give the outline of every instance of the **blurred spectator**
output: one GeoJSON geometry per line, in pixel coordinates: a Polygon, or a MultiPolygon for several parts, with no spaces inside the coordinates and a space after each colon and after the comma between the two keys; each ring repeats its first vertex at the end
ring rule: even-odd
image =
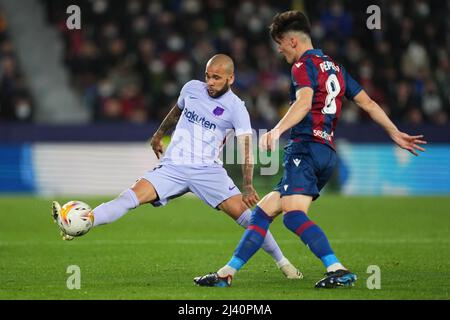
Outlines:
{"type": "Polygon", "coordinates": [[[140,89],[136,83],[127,83],[121,88],[120,93],[120,100],[123,119],[135,122],[145,122],[147,118],[146,113],[145,106],[145,102],[143,97],[140,93],[140,89]]]}
{"type": "Polygon", "coordinates": [[[325,6],[325,9],[320,18],[321,23],[325,31],[327,37],[335,39],[338,41],[346,40],[352,33],[352,21],[351,14],[344,7],[342,1],[338,0],[332,0],[329,6],[325,6]]]}
{"type": "Polygon", "coordinates": [[[109,97],[104,100],[102,104],[102,109],[100,115],[99,120],[102,120],[106,122],[117,122],[123,120],[122,107],[120,100],[116,97],[109,97]]]}
{"type": "Polygon", "coordinates": [[[436,115],[442,111],[443,105],[442,101],[439,96],[436,83],[429,79],[426,85],[422,104],[424,113],[433,123],[436,119],[436,115]]]}
{"type": "Polygon", "coordinates": [[[407,113],[406,120],[409,123],[416,125],[420,125],[423,121],[423,116],[421,111],[417,108],[413,108],[407,113]]]}
{"type": "Polygon", "coordinates": [[[411,108],[416,104],[414,100],[412,87],[410,83],[405,80],[401,80],[397,85],[395,91],[395,96],[391,98],[392,113],[393,117],[399,119],[404,119],[410,108],[411,108]]]}
{"type": "Polygon", "coordinates": [[[13,45],[9,38],[7,18],[0,7],[0,120],[23,122],[28,122],[32,120],[33,114],[33,103],[24,78],[20,71],[16,57],[14,52],[13,45]]]}

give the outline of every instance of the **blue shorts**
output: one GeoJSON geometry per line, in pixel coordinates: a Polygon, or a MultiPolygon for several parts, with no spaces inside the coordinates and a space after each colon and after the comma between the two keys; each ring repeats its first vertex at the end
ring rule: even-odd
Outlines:
{"type": "Polygon", "coordinates": [[[300,194],[313,196],[313,201],[319,197],[319,192],[329,180],[333,173],[337,160],[336,152],[328,146],[320,143],[310,142],[300,142],[297,147],[298,152],[291,154],[285,153],[283,161],[284,172],[281,180],[274,190],[280,192],[281,196],[300,194]]]}
{"type": "Polygon", "coordinates": [[[208,205],[216,209],[224,201],[233,196],[241,194],[239,189],[228,175],[226,171],[222,166],[217,164],[207,165],[182,165],[165,162],[162,162],[152,170],[143,175],[143,178],[150,182],[154,187],[159,198],[151,204],[155,206],[163,206],[167,204],[170,199],[176,198],[188,192],[192,192],[208,205]]]}

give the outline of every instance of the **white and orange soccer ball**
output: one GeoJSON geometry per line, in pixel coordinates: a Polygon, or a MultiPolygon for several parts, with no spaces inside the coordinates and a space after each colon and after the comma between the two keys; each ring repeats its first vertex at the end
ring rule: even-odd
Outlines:
{"type": "Polygon", "coordinates": [[[92,213],[92,210],[89,205],[83,202],[79,201],[70,201],[65,204],[61,207],[61,211],[56,220],[59,227],[65,234],[76,237],[86,234],[91,229],[93,225],[94,217],[92,213]]]}

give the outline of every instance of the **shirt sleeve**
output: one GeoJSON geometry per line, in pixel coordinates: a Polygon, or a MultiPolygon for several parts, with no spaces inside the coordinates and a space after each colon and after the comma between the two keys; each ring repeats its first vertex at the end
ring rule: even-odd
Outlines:
{"type": "Polygon", "coordinates": [[[296,62],[298,63],[294,63],[291,69],[291,75],[293,84],[297,90],[304,87],[309,87],[313,89],[314,91],[314,83],[315,85],[313,70],[309,66],[307,62],[296,62]]]}
{"type": "Polygon", "coordinates": [[[362,91],[362,88],[358,82],[351,77],[349,73],[344,69],[346,68],[341,67],[344,78],[346,90],[345,91],[345,97],[350,100],[354,100],[353,99],[360,91],[362,91]]]}
{"type": "Polygon", "coordinates": [[[183,110],[185,105],[185,101],[184,101],[187,96],[187,91],[190,85],[190,81],[183,86],[180,92],[180,94],[177,101],[177,104],[180,109],[183,110]]]}
{"type": "Polygon", "coordinates": [[[233,115],[233,124],[235,131],[236,136],[238,136],[248,134],[252,134],[252,130],[249,113],[248,112],[245,106],[244,102],[241,101],[237,108],[237,110],[233,115]]]}

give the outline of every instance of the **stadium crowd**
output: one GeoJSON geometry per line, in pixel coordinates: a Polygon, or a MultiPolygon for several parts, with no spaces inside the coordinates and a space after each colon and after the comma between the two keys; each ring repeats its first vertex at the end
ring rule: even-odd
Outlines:
{"type": "MultiPolygon", "coordinates": [[[[273,122],[288,109],[287,94],[290,82],[290,67],[281,59],[269,37],[267,27],[275,13],[292,8],[304,10],[311,19],[314,45],[333,57],[338,62],[343,64],[392,118],[398,121],[416,124],[426,123],[445,124],[450,120],[450,25],[447,18],[450,14],[450,1],[365,1],[322,0],[312,1],[267,1],[183,0],[161,1],[136,0],[124,1],[86,0],[76,1],[82,12],[82,30],[68,30],[66,26],[66,9],[71,1],[41,0],[46,7],[48,20],[60,30],[66,45],[65,62],[72,75],[73,85],[81,94],[86,104],[92,111],[94,121],[129,121],[141,123],[151,120],[160,121],[175,102],[181,86],[189,79],[204,79],[204,65],[208,58],[218,52],[227,53],[234,59],[236,66],[235,92],[244,100],[254,121],[273,122]],[[380,5],[382,17],[381,30],[368,30],[366,8],[373,3],[380,5]]],[[[342,121],[350,123],[365,120],[365,116],[350,101],[343,108],[342,121]]],[[[1,57],[3,70],[8,63],[1,57]]],[[[3,86],[5,71],[0,71],[3,86]]]]}
{"type": "Polygon", "coordinates": [[[9,121],[13,121],[28,122],[32,120],[33,112],[33,103],[32,98],[26,83],[26,79],[22,73],[19,65],[17,56],[12,43],[9,30],[7,17],[0,6],[0,120],[9,121]]]}

